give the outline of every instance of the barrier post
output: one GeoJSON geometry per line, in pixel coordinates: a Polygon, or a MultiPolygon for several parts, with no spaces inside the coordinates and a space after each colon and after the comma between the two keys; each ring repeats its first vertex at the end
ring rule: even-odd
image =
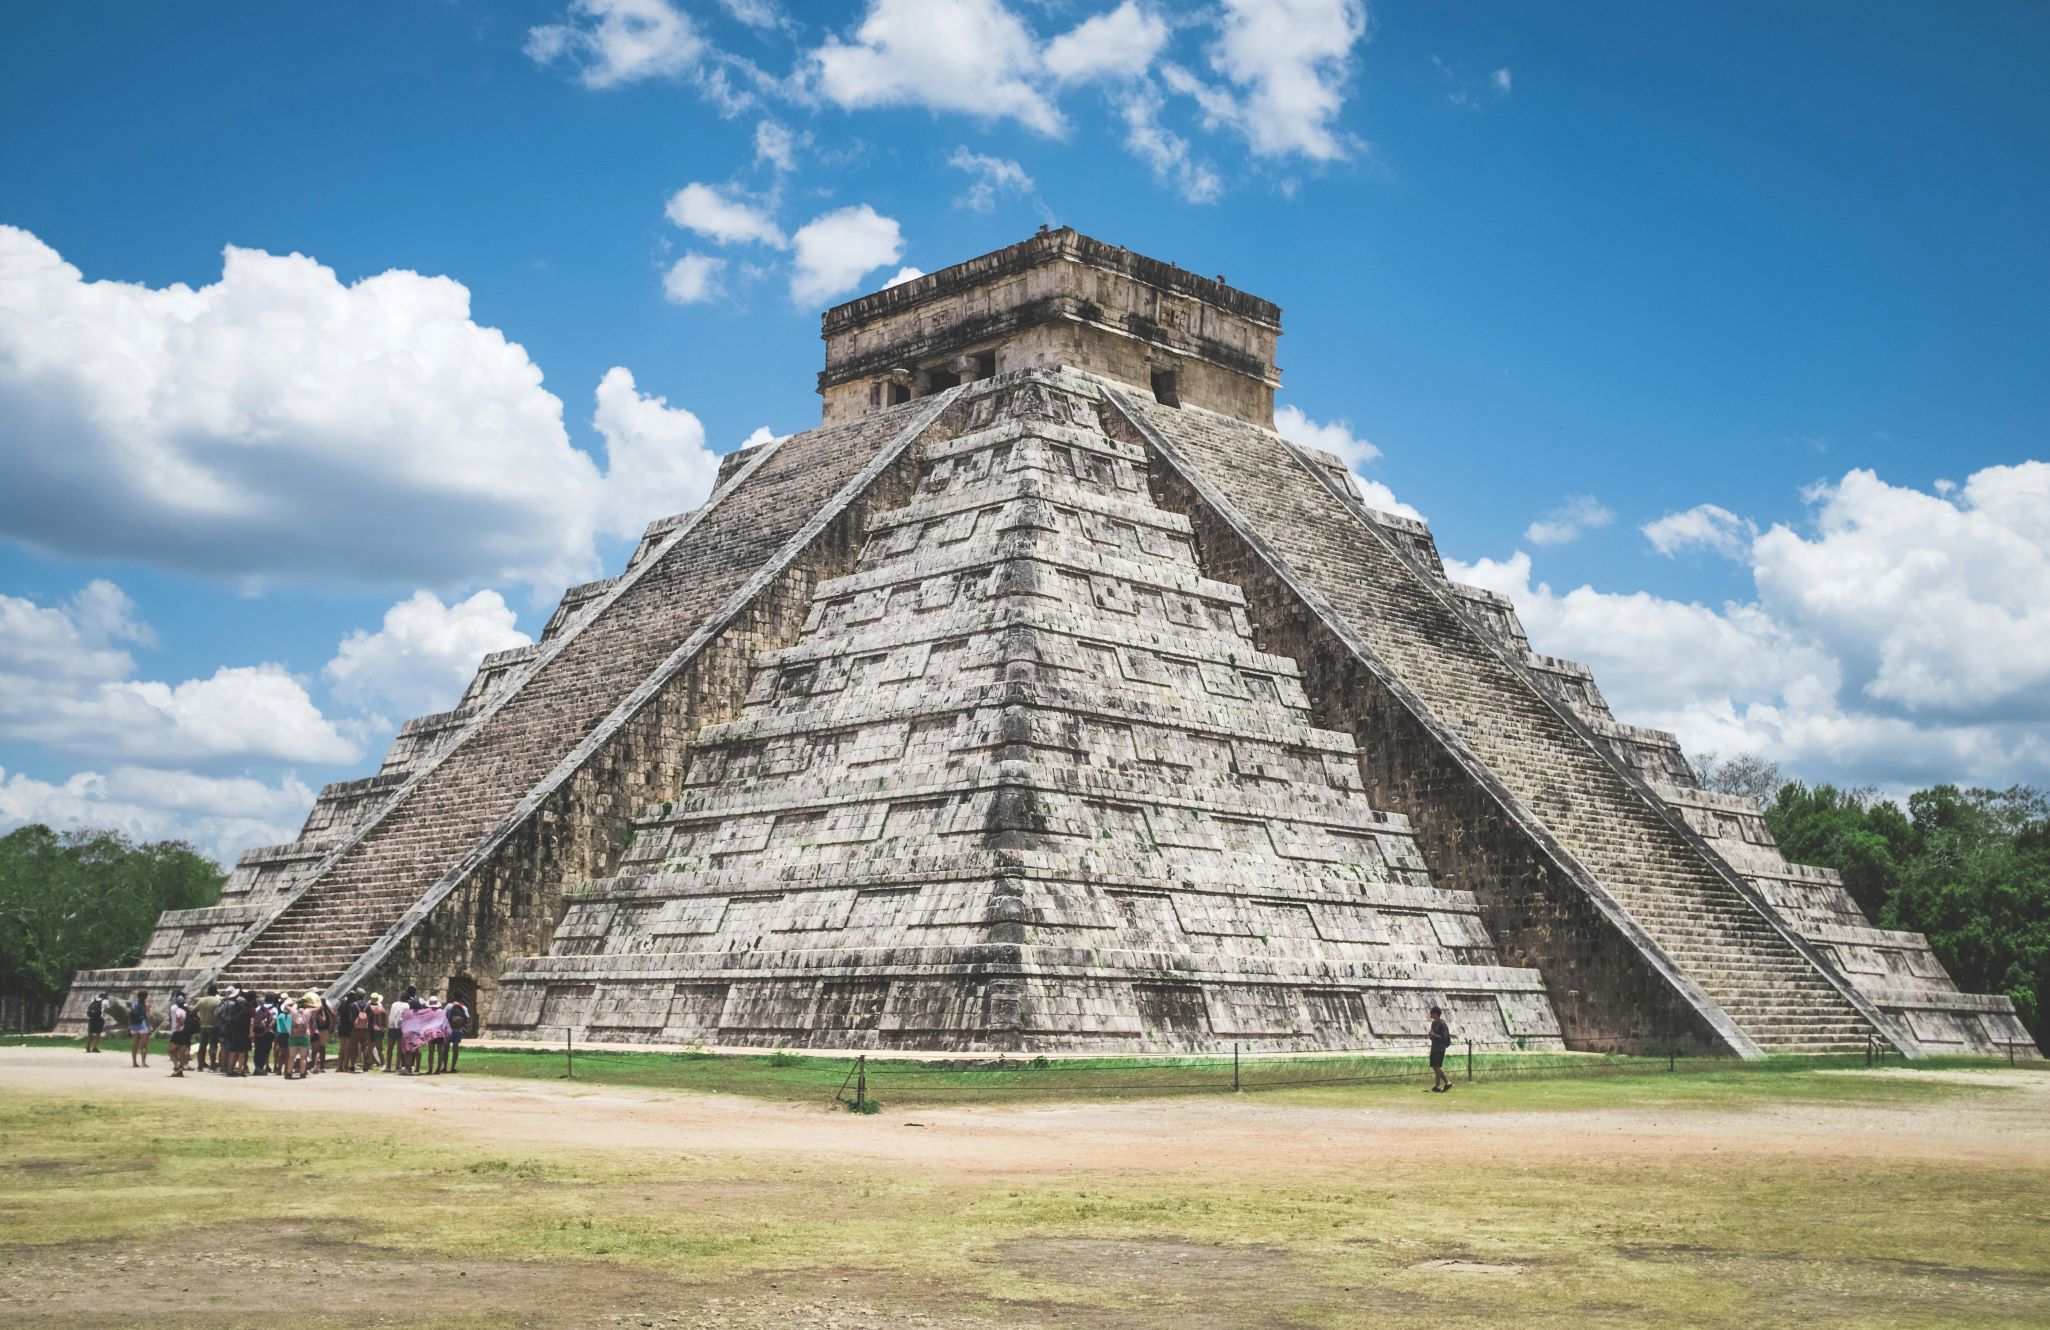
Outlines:
{"type": "Polygon", "coordinates": [[[1470,1083],[1474,1078],[1473,1044],[1471,1039],[1465,1040],[1466,1048],[1466,1080],[1470,1083]]]}
{"type": "Polygon", "coordinates": [[[856,1104],[858,1109],[867,1103],[866,1084],[865,1054],[859,1054],[857,1060],[857,1093],[856,1104]]]}
{"type": "Polygon", "coordinates": [[[1233,1075],[1234,1083],[1233,1087],[1234,1093],[1240,1093],[1242,1089],[1240,1061],[1240,1044],[1235,1041],[1233,1047],[1233,1075]]]}
{"type": "Polygon", "coordinates": [[[574,1074],[573,1063],[573,1027],[565,1026],[566,1043],[565,1048],[566,1066],[565,1079],[573,1079],[574,1074]]]}

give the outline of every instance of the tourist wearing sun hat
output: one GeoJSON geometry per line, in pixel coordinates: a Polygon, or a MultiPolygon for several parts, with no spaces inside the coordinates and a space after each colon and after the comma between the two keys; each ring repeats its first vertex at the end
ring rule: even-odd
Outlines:
{"type": "Polygon", "coordinates": [[[365,1042],[365,1068],[378,1067],[389,1070],[386,1062],[384,1048],[386,1036],[388,1013],[381,993],[371,993],[369,1000],[370,1031],[365,1042]]]}
{"type": "Polygon", "coordinates": [[[314,1023],[314,1009],[318,997],[309,991],[291,1004],[287,1021],[287,1035],[289,1051],[286,1079],[304,1079],[308,1073],[314,1023]]]}

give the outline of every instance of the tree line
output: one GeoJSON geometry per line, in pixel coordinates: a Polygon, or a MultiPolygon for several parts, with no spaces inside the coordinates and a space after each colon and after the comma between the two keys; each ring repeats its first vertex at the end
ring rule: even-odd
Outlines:
{"type": "Polygon", "coordinates": [[[42,1029],[53,1023],[76,970],[134,965],[161,912],[202,907],[218,902],[224,876],[216,864],[183,841],[136,843],[116,831],[86,830],[59,833],[44,825],[31,823],[0,837],[0,1029],[42,1029]]]}

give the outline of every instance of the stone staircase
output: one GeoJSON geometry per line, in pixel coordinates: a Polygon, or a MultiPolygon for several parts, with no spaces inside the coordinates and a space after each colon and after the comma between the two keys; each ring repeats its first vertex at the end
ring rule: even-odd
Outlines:
{"type": "Polygon", "coordinates": [[[1277,435],[1221,416],[1138,403],[1125,394],[1119,405],[1198,489],[1227,506],[1245,533],[1286,567],[1284,575],[1331,607],[1340,630],[1362,645],[1439,731],[1479,764],[1523,820],[1537,824],[1605,899],[1760,1050],[1767,1052],[1846,1052],[1864,1049],[1876,1028],[1833,978],[1752,902],[1700,844],[1672,824],[1596,744],[1536,689],[1424,573],[1400,556],[1360,507],[1277,435]]]}
{"type": "Polygon", "coordinates": [[[926,402],[800,436],[758,453],[691,522],[656,525],[625,576],[571,589],[527,674],[507,681],[377,815],[354,829],[216,970],[225,982],[266,991],[324,991],[374,975],[384,959],[459,887],[482,876],[468,922],[455,921],[445,953],[391,978],[439,985],[460,969],[490,981],[501,960],[490,948],[546,940],[563,876],[591,871],[618,852],[605,823],[623,820],[681,754],[681,735],[653,733],[647,751],[589,790],[569,829],[549,814],[511,871],[535,883],[494,880],[491,859],[570,777],[566,763],[615,761],[597,748],[623,706],[644,705],[654,695],[649,680],[738,593],[763,581],[777,556],[831,497],[894,439],[929,424],[938,405],[926,402]],[[494,937],[508,917],[531,938],[494,937]]]}

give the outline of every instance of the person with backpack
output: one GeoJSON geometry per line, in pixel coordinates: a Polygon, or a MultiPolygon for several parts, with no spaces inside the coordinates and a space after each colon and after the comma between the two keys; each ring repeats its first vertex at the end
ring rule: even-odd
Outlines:
{"type": "Polygon", "coordinates": [[[127,1015],[127,1026],[131,1039],[131,1066],[146,1068],[151,1028],[151,1017],[147,991],[138,988],[128,1006],[127,1015]]]}
{"type": "Polygon", "coordinates": [[[89,1002],[86,1013],[87,1030],[86,1037],[86,1052],[91,1053],[101,1052],[100,1043],[105,1031],[108,1003],[108,994],[102,991],[89,1002]]]}
{"type": "Polygon", "coordinates": [[[338,1010],[339,1070],[345,1073],[358,1072],[362,1041],[368,1030],[367,1003],[362,989],[350,989],[338,1010]]]}
{"type": "Polygon", "coordinates": [[[244,1076],[249,1075],[247,1063],[252,1041],[251,1020],[252,1004],[249,996],[231,985],[222,997],[216,1016],[218,1046],[215,1056],[215,1068],[227,1075],[244,1076]]]}
{"type": "Polygon", "coordinates": [[[172,1078],[182,1078],[190,1058],[192,1044],[196,1031],[196,1017],[189,1007],[184,992],[174,992],[168,1011],[169,1052],[173,1067],[172,1078]]]}
{"type": "Polygon", "coordinates": [[[249,1021],[253,1050],[254,1076],[266,1076],[271,1074],[271,1062],[276,1036],[276,1020],[277,1008],[270,995],[257,994],[253,996],[249,1021]]]}
{"type": "Polygon", "coordinates": [[[469,1009],[459,998],[452,997],[445,1008],[450,1028],[450,1034],[444,1047],[445,1063],[442,1069],[451,1073],[457,1072],[461,1045],[473,1020],[469,1009]]]}

